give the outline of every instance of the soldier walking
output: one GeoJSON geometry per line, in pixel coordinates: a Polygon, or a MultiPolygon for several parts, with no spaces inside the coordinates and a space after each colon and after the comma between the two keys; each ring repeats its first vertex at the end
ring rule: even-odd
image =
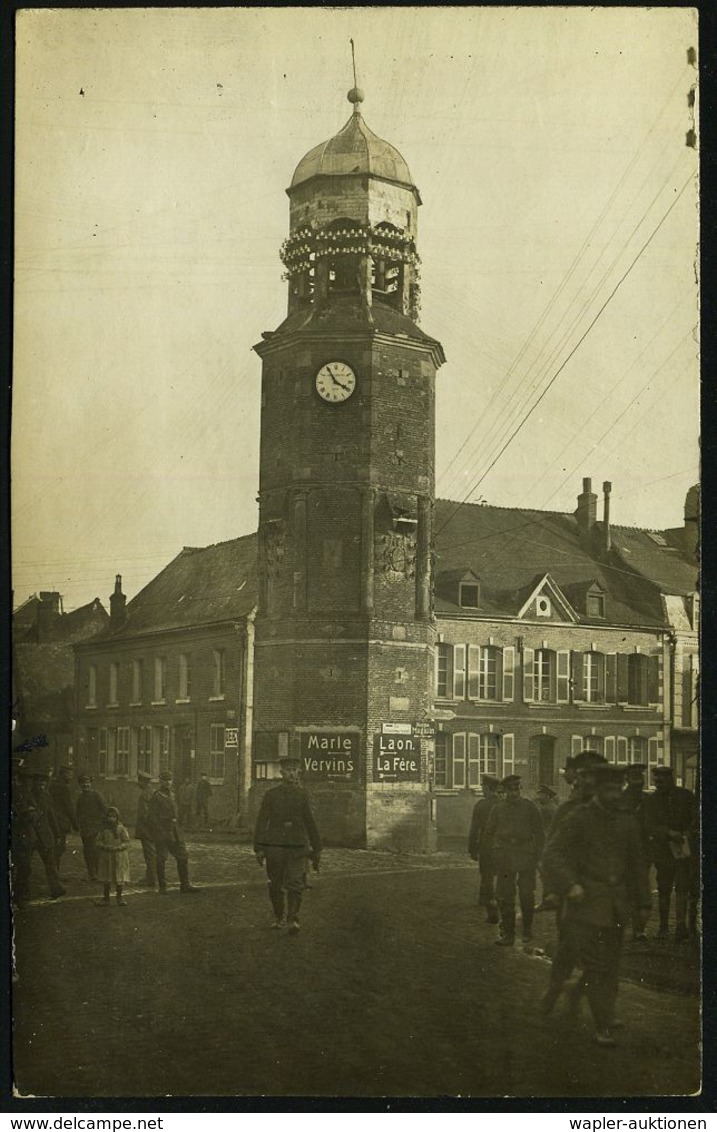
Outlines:
{"type": "Polygon", "coordinates": [[[106,804],[102,796],[92,788],[92,779],[88,774],[79,776],[80,794],[77,799],[75,809],[75,820],[80,832],[88,878],[93,881],[98,880],[99,852],[97,845],[98,837],[104,826],[106,804]]]}
{"type": "Polygon", "coordinates": [[[294,935],[299,932],[299,914],[306,882],[306,862],[310,855],[315,872],[319,870],[322,841],[313,813],[308,793],[299,783],[300,759],[286,758],[280,761],[281,784],[267,791],[263,798],[255,827],[254,852],[260,865],[266,865],[270,898],[275,917],[274,927],[281,930],[288,921],[289,934],[294,935]]]}
{"type": "Polygon", "coordinates": [[[655,863],[658,894],[659,925],[657,939],[668,939],[672,890],[675,890],[675,942],[684,942],[690,937],[687,920],[689,906],[691,926],[694,934],[696,927],[698,888],[694,879],[698,875],[693,858],[696,845],[697,817],[696,799],[692,792],[675,784],[672,767],[659,765],[652,770],[656,792],[647,796],[645,802],[645,823],[652,856],[655,863]]]}
{"type": "Polygon", "coordinates": [[[75,806],[71,786],[73,775],[73,767],[68,764],[64,764],[59,767],[58,773],[50,782],[49,791],[52,801],[58,833],[56,851],[56,866],[59,873],[61,859],[66,849],[66,837],[73,830],[77,830],[75,814],[75,806]]]}
{"type": "Polygon", "coordinates": [[[521,910],[523,944],[531,943],[535,900],[536,870],[544,842],[543,823],[537,806],[530,800],[520,796],[521,776],[509,775],[502,781],[503,799],[496,804],[489,815],[486,830],[486,843],[493,853],[496,871],[496,892],[500,916],[501,935],[496,943],[503,946],[513,946],[515,939],[516,912],[515,908],[516,886],[521,910]]]}
{"type": "Polygon", "coordinates": [[[32,856],[36,849],[44,866],[50,897],[54,899],[65,894],[57,870],[56,861],[58,830],[51,799],[48,789],[49,775],[41,771],[34,772],[22,770],[23,785],[14,803],[17,822],[16,834],[13,838],[13,851],[15,870],[15,901],[21,905],[29,896],[32,856]]]}
{"type": "Polygon", "coordinates": [[[198,892],[198,887],[190,883],[187,848],[178,822],[177,809],[172,790],[172,773],[164,770],[159,777],[159,786],[150,799],[148,806],[148,824],[151,832],[156,854],[156,870],[160,895],[167,895],[166,872],[166,861],[169,854],[175,858],[180,884],[180,893],[198,892]]]}
{"type": "Polygon", "coordinates": [[[544,857],[557,891],[565,900],[562,929],[583,969],[584,984],[595,1023],[597,1043],[602,1046],[614,1046],[613,1032],[623,931],[635,908],[649,910],[650,900],[637,825],[634,818],[622,808],[623,770],[609,764],[601,764],[591,768],[595,784],[595,797],[586,805],[577,807],[559,826],[549,841],[544,857]]]}
{"type": "Polygon", "coordinates": [[[140,841],[145,864],[145,876],[140,883],[145,886],[153,888],[157,885],[156,851],[149,821],[149,804],[151,796],[151,775],[143,770],[138,770],[137,774],[138,794],[134,836],[140,841]]]}
{"type": "Polygon", "coordinates": [[[471,858],[478,862],[480,880],[478,902],[479,906],[486,908],[486,922],[494,924],[498,922],[498,908],[495,891],[495,866],[492,853],[487,844],[485,835],[488,818],[495,805],[499,800],[500,780],[490,775],[483,775],[481,781],[483,796],[474,804],[468,842],[468,851],[471,858]]]}

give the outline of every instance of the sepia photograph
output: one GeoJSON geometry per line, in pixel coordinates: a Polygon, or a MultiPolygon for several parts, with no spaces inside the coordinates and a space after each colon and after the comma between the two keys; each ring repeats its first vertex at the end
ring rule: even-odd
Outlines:
{"type": "Polygon", "coordinates": [[[588,1098],[600,1106],[700,1097],[703,1087],[700,778],[699,26],[693,7],[76,7],[16,12],[11,509],[12,574],[10,851],[13,1102],[122,1104],[334,1098],[493,1101],[588,1098]]]}

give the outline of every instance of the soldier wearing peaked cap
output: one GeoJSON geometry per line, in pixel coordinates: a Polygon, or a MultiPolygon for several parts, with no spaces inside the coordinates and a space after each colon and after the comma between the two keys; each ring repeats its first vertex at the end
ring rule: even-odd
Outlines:
{"type": "Polygon", "coordinates": [[[45,771],[22,768],[22,786],[13,799],[13,809],[17,827],[13,831],[14,877],[14,899],[21,905],[29,895],[32,856],[36,850],[43,864],[51,898],[64,895],[65,891],[61,884],[56,865],[58,829],[51,797],[48,790],[49,776],[45,771]]]}
{"type": "Polygon", "coordinates": [[[99,859],[98,838],[104,826],[106,804],[101,794],[92,788],[92,780],[88,774],[81,774],[78,779],[80,790],[75,807],[75,818],[83,844],[83,852],[89,880],[98,880],[99,859]]]}
{"type": "Polygon", "coordinates": [[[557,803],[555,800],[557,796],[556,791],[546,784],[541,784],[536,791],[536,801],[539,808],[545,832],[547,836],[549,830],[558,807],[557,803]]]}
{"type": "Polygon", "coordinates": [[[515,901],[517,888],[522,917],[523,943],[531,942],[535,895],[536,869],[544,841],[543,824],[536,804],[520,794],[521,778],[517,775],[508,775],[502,782],[503,798],[493,809],[488,819],[486,831],[486,842],[493,852],[496,870],[496,892],[500,914],[501,936],[496,942],[504,946],[512,946],[514,942],[516,916],[515,901]]]}
{"type": "Polygon", "coordinates": [[[299,930],[299,913],[306,881],[306,858],[311,857],[314,870],[318,872],[322,847],[322,841],[313,813],[308,793],[299,783],[300,760],[293,758],[280,759],[281,784],[267,791],[263,798],[257,819],[254,836],[254,850],[258,863],[266,866],[270,898],[275,917],[275,926],[278,930],[284,926],[287,912],[289,933],[295,935],[299,930]],[[285,909],[285,893],[288,905],[285,909]]]}
{"type": "Polygon", "coordinates": [[[137,802],[134,836],[140,841],[145,863],[145,876],[140,883],[148,887],[154,888],[157,882],[156,851],[149,819],[149,804],[152,792],[151,787],[151,774],[141,768],[137,773],[137,783],[139,791],[137,802]]]}
{"type": "Polygon", "coordinates": [[[596,1027],[596,1041],[603,1046],[615,1045],[612,1033],[623,931],[635,908],[649,909],[650,901],[638,829],[634,818],[621,807],[624,772],[615,766],[604,764],[593,767],[594,796],[588,804],[575,807],[548,842],[544,859],[549,866],[556,890],[566,901],[561,930],[570,943],[583,970],[584,983],[596,1027]]]}
{"type": "Polygon", "coordinates": [[[187,847],[178,823],[177,807],[172,790],[173,775],[168,771],[163,771],[159,777],[159,786],[149,800],[147,818],[155,849],[157,877],[160,895],[167,895],[166,874],[166,861],[169,854],[175,858],[180,884],[180,893],[192,893],[198,891],[198,887],[190,883],[187,847]]]}
{"type": "Polygon", "coordinates": [[[695,795],[690,791],[675,784],[672,767],[656,766],[652,770],[656,791],[645,798],[645,826],[656,871],[659,919],[658,938],[667,938],[669,933],[669,920],[672,892],[675,891],[675,942],[683,942],[696,933],[699,894],[698,815],[695,795]]]}
{"type": "Polygon", "coordinates": [[[486,923],[498,923],[498,907],[495,892],[495,866],[492,852],[487,843],[485,835],[488,818],[493,808],[499,800],[500,780],[490,775],[483,775],[481,781],[483,796],[474,804],[468,842],[468,851],[471,858],[479,863],[480,886],[478,900],[479,906],[487,908],[486,923]]]}

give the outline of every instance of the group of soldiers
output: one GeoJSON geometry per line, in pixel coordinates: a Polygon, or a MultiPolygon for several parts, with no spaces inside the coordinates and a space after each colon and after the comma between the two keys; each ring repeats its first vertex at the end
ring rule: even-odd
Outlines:
{"type": "MultiPolygon", "coordinates": [[[[21,905],[28,900],[33,856],[36,851],[43,865],[51,899],[66,894],[60,875],[61,860],[66,848],[66,838],[71,831],[80,832],[88,881],[97,882],[100,878],[100,838],[110,811],[114,810],[93,786],[91,777],[85,773],[78,776],[79,793],[76,797],[73,787],[74,769],[69,765],[61,766],[56,777],[45,770],[21,764],[14,771],[12,801],[12,894],[15,905],[21,905]]],[[[137,777],[138,797],[134,836],[140,841],[145,865],[145,875],[138,883],[158,890],[160,894],[167,894],[166,863],[170,855],[176,860],[180,892],[195,892],[197,887],[190,883],[187,847],[179,824],[177,804],[172,791],[172,774],[168,771],[161,772],[157,789],[152,788],[150,774],[139,770],[137,777]]]]}
{"type": "Polygon", "coordinates": [[[469,854],[480,864],[479,904],[485,908],[487,921],[499,925],[498,946],[514,947],[516,935],[516,893],[520,907],[523,944],[531,946],[535,911],[555,911],[557,936],[548,988],[540,1005],[548,1015],[569,985],[572,1008],[585,993],[595,1022],[597,1043],[604,1046],[614,1046],[615,1013],[621,948],[625,929],[631,927],[634,940],[644,943],[651,909],[650,868],[655,868],[658,897],[657,939],[668,939],[673,891],[675,895],[675,942],[680,943],[696,938],[700,895],[698,806],[694,793],[676,784],[671,766],[653,766],[654,791],[645,790],[646,765],[636,763],[623,768],[607,762],[601,754],[589,750],[568,758],[563,774],[571,789],[570,797],[558,806],[551,786],[540,786],[536,803],[521,795],[521,777],[513,774],[502,780],[483,776],[483,796],[474,807],[469,836],[469,854]],[[538,871],[542,886],[542,900],[536,908],[535,893],[538,871]],[[581,972],[576,984],[568,984],[575,969],[581,972]]]}

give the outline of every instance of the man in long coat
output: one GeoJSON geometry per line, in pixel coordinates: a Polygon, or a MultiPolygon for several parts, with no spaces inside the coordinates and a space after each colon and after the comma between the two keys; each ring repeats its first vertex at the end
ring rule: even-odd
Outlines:
{"type": "Polygon", "coordinates": [[[84,774],[79,777],[80,793],[75,804],[75,819],[82,840],[84,857],[89,880],[98,880],[99,850],[97,846],[98,837],[103,828],[106,811],[106,804],[101,794],[92,788],[92,780],[89,775],[84,774]]]}
{"type": "Polygon", "coordinates": [[[166,872],[166,861],[169,854],[175,858],[180,885],[180,892],[187,893],[198,891],[197,886],[190,883],[187,847],[181,830],[179,826],[177,808],[172,789],[173,775],[168,771],[163,771],[159,777],[159,786],[150,799],[148,807],[148,823],[154,844],[156,855],[156,867],[159,892],[162,896],[167,893],[166,872]]]}
{"type": "Polygon", "coordinates": [[[592,768],[596,792],[590,803],[575,808],[550,838],[544,857],[557,891],[566,901],[561,930],[568,939],[583,970],[583,980],[596,1027],[596,1040],[601,1046],[615,1045],[611,1031],[614,1020],[623,932],[635,909],[649,910],[650,898],[642,857],[642,848],[636,820],[622,808],[623,770],[607,763],[592,768]]]}
{"type": "Polygon", "coordinates": [[[656,791],[645,798],[645,826],[656,871],[659,919],[658,938],[667,938],[672,891],[675,890],[675,941],[682,942],[689,938],[687,919],[689,904],[691,925],[696,922],[697,903],[699,896],[699,873],[697,853],[698,816],[695,795],[690,791],[675,784],[672,767],[656,766],[652,771],[656,791]]]}
{"type": "Polygon", "coordinates": [[[139,770],[137,774],[138,793],[134,835],[141,843],[145,865],[145,876],[140,883],[153,888],[157,885],[156,851],[149,819],[149,804],[151,796],[151,775],[143,770],[139,770]]]}
{"type": "Polygon", "coordinates": [[[275,928],[282,928],[285,923],[285,911],[288,912],[288,931],[294,936],[299,930],[299,913],[306,884],[306,858],[311,857],[315,872],[319,869],[322,841],[313,813],[308,793],[299,783],[300,759],[286,758],[280,761],[281,784],[267,791],[263,798],[255,827],[254,851],[260,866],[265,864],[269,886],[269,894],[275,917],[275,928]],[[288,910],[285,905],[285,893],[287,897],[288,910]]]}
{"type": "Polygon", "coordinates": [[[59,872],[61,859],[66,849],[66,837],[73,830],[77,829],[75,814],[75,804],[71,787],[73,776],[73,768],[68,764],[64,764],[59,767],[58,774],[51,779],[49,789],[52,802],[58,831],[56,853],[56,866],[59,872]]]}
{"type": "Polygon", "coordinates": [[[474,805],[469,833],[468,850],[470,857],[479,864],[480,882],[478,900],[479,906],[486,908],[486,923],[498,923],[498,907],[495,892],[495,866],[492,852],[487,845],[485,835],[488,818],[493,808],[499,800],[500,780],[489,775],[483,775],[481,781],[483,795],[474,805]]]}
{"type": "Polygon", "coordinates": [[[536,803],[520,795],[521,776],[511,775],[502,780],[503,798],[491,811],[486,828],[486,844],[493,852],[497,878],[496,891],[500,915],[501,933],[497,943],[504,946],[513,946],[515,939],[516,910],[515,906],[516,886],[521,910],[523,943],[530,943],[532,939],[537,864],[544,844],[544,833],[542,820],[536,803]]]}

